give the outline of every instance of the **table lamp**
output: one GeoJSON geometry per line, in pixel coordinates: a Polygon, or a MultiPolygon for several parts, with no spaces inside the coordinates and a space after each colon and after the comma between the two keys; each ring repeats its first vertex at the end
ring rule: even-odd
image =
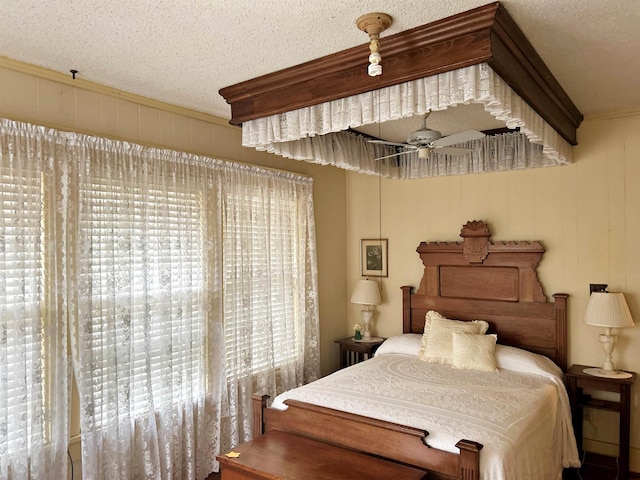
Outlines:
{"type": "Polygon", "coordinates": [[[374,280],[363,279],[358,281],[351,297],[351,303],[360,304],[364,305],[365,307],[361,312],[362,319],[365,325],[364,336],[365,341],[371,337],[370,328],[370,324],[373,314],[371,307],[381,304],[381,298],[379,286],[374,280]]]}
{"type": "Polygon", "coordinates": [[[583,321],[588,325],[605,327],[605,333],[600,335],[600,341],[605,354],[605,360],[602,368],[588,368],[583,371],[587,374],[604,377],[626,378],[632,376],[626,372],[616,371],[612,360],[612,353],[614,349],[617,338],[617,336],[611,334],[611,328],[633,327],[634,323],[630,311],[622,293],[608,292],[593,292],[590,297],[585,316],[583,321]]]}

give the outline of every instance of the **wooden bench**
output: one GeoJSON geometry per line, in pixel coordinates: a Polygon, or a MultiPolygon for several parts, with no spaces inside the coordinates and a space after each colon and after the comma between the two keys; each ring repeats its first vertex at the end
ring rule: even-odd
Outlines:
{"type": "Polygon", "coordinates": [[[223,454],[218,456],[222,480],[252,480],[259,479],[282,480],[380,480],[398,479],[407,480],[425,480],[428,472],[317,441],[290,433],[273,430],[233,449],[240,454],[236,459],[223,454]]]}

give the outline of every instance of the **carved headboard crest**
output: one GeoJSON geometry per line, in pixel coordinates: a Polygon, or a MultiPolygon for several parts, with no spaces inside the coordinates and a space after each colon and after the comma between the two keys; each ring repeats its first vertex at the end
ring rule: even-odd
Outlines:
{"type": "Polygon", "coordinates": [[[488,248],[490,233],[488,226],[483,221],[468,221],[463,227],[459,236],[463,237],[463,254],[469,263],[482,263],[488,255],[488,248]]]}
{"type": "Polygon", "coordinates": [[[466,297],[471,286],[476,290],[472,295],[481,298],[507,301],[548,302],[537,276],[536,269],[545,250],[539,241],[526,241],[490,242],[491,233],[487,224],[482,221],[474,220],[466,223],[460,232],[463,242],[422,242],[417,249],[425,267],[424,275],[418,293],[449,297],[461,296],[459,290],[463,289],[466,297]],[[494,267],[490,271],[476,267],[494,267]]]}

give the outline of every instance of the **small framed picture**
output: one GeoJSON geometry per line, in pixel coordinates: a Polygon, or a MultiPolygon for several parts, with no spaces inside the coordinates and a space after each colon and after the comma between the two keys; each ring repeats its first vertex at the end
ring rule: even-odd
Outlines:
{"type": "Polygon", "coordinates": [[[388,252],[388,239],[361,239],[361,276],[369,276],[388,277],[388,260],[387,256],[388,252]]]}

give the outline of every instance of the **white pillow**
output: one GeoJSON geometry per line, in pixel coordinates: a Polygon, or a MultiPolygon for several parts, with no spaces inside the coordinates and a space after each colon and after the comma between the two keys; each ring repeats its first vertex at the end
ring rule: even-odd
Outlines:
{"type": "Polygon", "coordinates": [[[417,356],[420,348],[422,334],[415,334],[409,333],[392,337],[384,341],[376,351],[374,355],[375,356],[387,354],[401,354],[417,356]]]}
{"type": "Polygon", "coordinates": [[[531,352],[515,347],[497,344],[495,352],[496,361],[498,369],[505,369],[540,375],[547,377],[552,376],[563,380],[563,372],[555,363],[545,356],[531,352]]]}
{"type": "Polygon", "coordinates": [[[481,320],[467,321],[454,320],[448,319],[437,312],[433,311],[429,311],[426,315],[425,322],[425,328],[422,339],[420,351],[418,355],[420,359],[431,363],[452,364],[452,336],[453,332],[457,332],[483,334],[487,331],[489,326],[487,322],[481,320]]]}
{"type": "Polygon", "coordinates": [[[446,318],[437,312],[432,310],[431,310],[426,313],[425,317],[425,321],[423,333],[421,341],[421,344],[418,356],[422,359],[426,356],[426,352],[427,342],[430,324],[431,324],[432,318],[442,318],[442,319],[446,318]]]}
{"type": "Polygon", "coordinates": [[[452,363],[455,368],[491,372],[497,372],[497,367],[495,353],[497,335],[494,334],[488,335],[454,332],[452,336],[452,363]]]}

